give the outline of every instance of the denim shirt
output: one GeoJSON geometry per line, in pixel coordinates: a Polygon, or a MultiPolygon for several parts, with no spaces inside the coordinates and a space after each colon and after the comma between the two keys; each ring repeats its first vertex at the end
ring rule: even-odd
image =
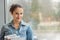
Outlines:
{"type": "Polygon", "coordinates": [[[18,29],[16,30],[13,25],[13,21],[11,21],[11,22],[3,26],[1,30],[0,36],[0,40],[4,40],[4,36],[15,34],[18,36],[23,37],[27,38],[25,39],[28,40],[32,40],[33,39],[32,34],[32,30],[29,24],[26,23],[22,21],[21,22],[18,29]]]}

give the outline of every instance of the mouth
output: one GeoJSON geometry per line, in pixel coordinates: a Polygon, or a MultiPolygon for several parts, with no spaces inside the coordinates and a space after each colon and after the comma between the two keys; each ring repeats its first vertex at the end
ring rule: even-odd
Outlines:
{"type": "Polygon", "coordinates": [[[22,18],[17,18],[19,20],[22,18]]]}

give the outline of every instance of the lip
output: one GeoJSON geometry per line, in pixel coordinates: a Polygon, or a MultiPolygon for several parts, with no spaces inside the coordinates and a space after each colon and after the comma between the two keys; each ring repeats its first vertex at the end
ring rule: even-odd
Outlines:
{"type": "Polygon", "coordinates": [[[21,18],[16,18],[19,19],[21,18]]]}
{"type": "Polygon", "coordinates": [[[21,18],[16,18],[19,19],[21,18]]]}

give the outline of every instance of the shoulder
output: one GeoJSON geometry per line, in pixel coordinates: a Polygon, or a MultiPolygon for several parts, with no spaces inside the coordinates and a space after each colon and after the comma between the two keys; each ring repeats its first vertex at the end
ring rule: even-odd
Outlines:
{"type": "Polygon", "coordinates": [[[27,28],[28,26],[29,28],[30,24],[25,22],[26,21],[22,21],[21,24],[26,26],[27,28]]]}
{"type": "Polygon", "coordinates": [[[5,24],[3,25],[2,26],[1,30],[4,30],[9,29],[9,25],[8,27],[9,24],[5,24]]]}
{"type": "Polygon", "coordinates": [[[30,24],[23,21],[22,24],[23,26],[24,24],[24,27],[28,28],[26,29],[31,29],[31,25],[30,24]]]}

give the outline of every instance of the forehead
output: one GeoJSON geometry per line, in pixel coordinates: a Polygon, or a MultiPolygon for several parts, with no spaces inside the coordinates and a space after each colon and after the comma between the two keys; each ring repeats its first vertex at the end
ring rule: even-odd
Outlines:
{"type": "Polygon", "coordinates": [[[17,7],[15,10],[15,12],[23,12],[23,8],[21,8],[17,7]]]}

